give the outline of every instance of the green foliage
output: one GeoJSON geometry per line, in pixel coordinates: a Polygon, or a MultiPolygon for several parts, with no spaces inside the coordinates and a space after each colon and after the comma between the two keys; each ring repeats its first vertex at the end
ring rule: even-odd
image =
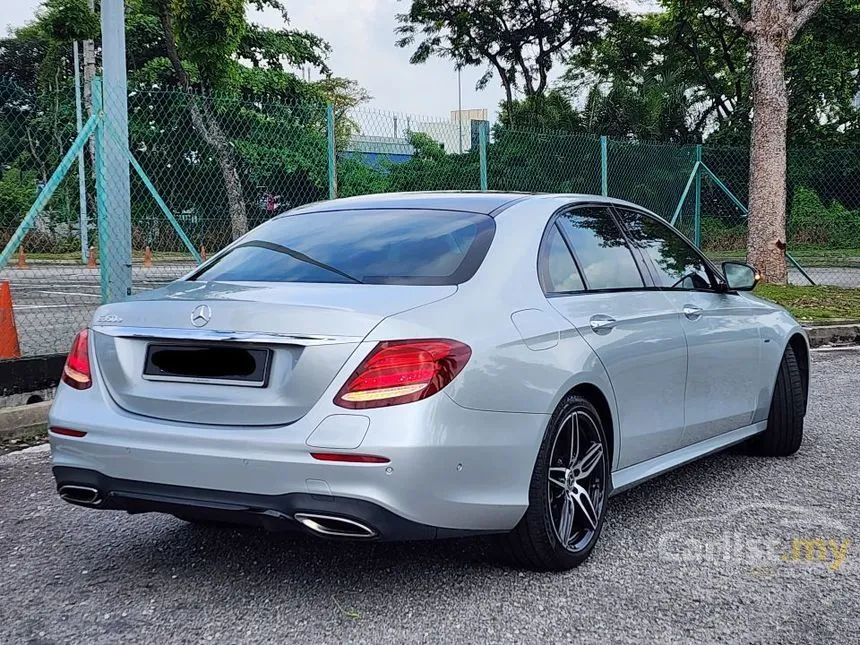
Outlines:
{"type": "Polygon", "coordinates": [[[98,38],[100,31],[99,17],[90,9],[86,0],[46,0],[43,18],[46,33],[54,42],[69,44],[74,41],[98,38]]]}
{"type": "MultiPolygon", "coordinates": [[[[506,92],[506,103],[512,104],[514,90],[521,89],[527,97],[543,95],[549,88],[548,79],[555,63],[574,48],[598,41],[610,23],[617,18],[619,12],[609,3],[586,0],[535,0],[531,2],[511,0],[412,0],[409,11],[397,15],[397,46],[414,48],[410,62],[419,65],[434,56],[450,59],[458,68],[470,66],[485,66],[485,72],[477,84],[477,89],[483,89],[496,74],[506,92]]],[[[510,113],[511,122],[516,122],[510,113]]]]}
{"type": "Polygon", "coordinates": [[[797,187],[793,194],[788,221],[788,237],[792,248],[812,247],[817,248],[860,248],[860,210],[848,210],[839,202],[834,200],[826,207],[815,191],[805,187],[797,187]]]}
{"type": "Polygon", "coordinates": [[[500,107],[499,118],[500,125],[510,128],[517,127],[558,132],[584,132],[583,116],[574,109],[569,99],[558,90],[551,90],[545,95],[536,95],[528,96],[522,100],[514,100],[508,108],[503,102],[500,107]]]}
{"type": "Polygon", "coordinates": [[[0,177],[0,228],[7,229],[18,223],[33,203],[37,195],[36,173],[32,171],[22,171],[19,166],[14,165],[3,171],[0,177]]]}
{"type": "MultiPolygon", "coordinates": [[[[175,17],[174,27],[181,55],[198,69],[201,80],[205,86],[210,88],[223,87],[236,79],[230,78],[235,70],[231,57],[237,50],[248,28],[245,16],[245,8],[246,0],[172,0],[172,11],[175,17]]],[[[163,3],[169,0],[156,0],[163,3]]]]}
{"type": "MultiPolygon", "coordinates": [[[[589,93],[585,122],[590,132],[643,139],[689,142],[706,138],[714,145],[748,146],[752,116],[751,81],[752,64],[748,41],[713,0],[661,0],[662,12],[619,16],[603,38],[583,45],[569,55],[562,85],[569,93],[589,93]]],[[[860,5],[854,0],[828,0],[789,47],[786,62],[786,75],[789,92],[789,139],[791,144],[807,146],[856,143],[860,122],[860,110],[852,104],[860,89],[860,41],[856,38],[860,17],[860,5]]]]}

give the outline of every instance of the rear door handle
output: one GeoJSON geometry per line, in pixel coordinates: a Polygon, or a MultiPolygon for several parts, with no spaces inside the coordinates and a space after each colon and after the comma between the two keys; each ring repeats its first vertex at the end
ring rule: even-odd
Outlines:
{"type": "Polygon", "coordinates": [[[610,316],[601,314],[598,314],[591,317],[590,322],[591,329],[596,332],[610,332],[618,322],[610,316]]]}
{"type": "Polygon", "coordinates": [[[684,305],[682,310],[685,317],[691,320],[696,320],[701,317],[702,313],[702,308],[692,305],[684,305]]]}

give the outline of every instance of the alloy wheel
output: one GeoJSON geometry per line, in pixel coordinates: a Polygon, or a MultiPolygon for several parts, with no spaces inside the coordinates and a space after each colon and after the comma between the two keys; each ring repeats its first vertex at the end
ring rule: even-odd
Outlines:
{"type": "Polygon", "coordinates": [[[552,445],[547,485],[548,489],[549,516],[557,539],[564,548],[573,553],[581,551],[590,543],[598,527],[605,500],[606,483],[605,478],[604,449],[597,421],[585,410],[575,410],[560,423],[552,445]]]}

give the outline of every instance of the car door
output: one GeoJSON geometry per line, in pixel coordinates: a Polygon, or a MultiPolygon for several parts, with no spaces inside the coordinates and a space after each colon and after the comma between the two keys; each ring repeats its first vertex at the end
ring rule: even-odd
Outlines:
{"type": "Polygon", "coordinates": [[[608,207],[597,205],[576,208],[560,213],[546,232],[540,257],[546,262],[541,278],[550,303],[575,327],[601,360],[610,378],[616,399],[620,437],[618,468],[622,468],[668,452],[678,447],[684,425],[684,391],[686,379],[686,347],[679,316],[661,292],[645,288],[650,276],[643,277],[644,266],[638,262],[608,207]]]}
{"type": "Polygon", "coordinates": [[[681,315],[681,323],[687,340],[688,361],[683,445],[690,445],[750,424],[758,396],[759,366],[761,343],[759,312],[745,299],[721,288],[721,282],[712,266],[690,242],[658,218],[635,210],[616,209],[632,245],[648,260],[653,280],[681,315]]]}

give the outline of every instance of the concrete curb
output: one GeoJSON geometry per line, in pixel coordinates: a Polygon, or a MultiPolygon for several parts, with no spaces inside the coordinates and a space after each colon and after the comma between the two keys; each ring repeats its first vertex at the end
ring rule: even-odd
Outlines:
{"type": "Polygon", "coordinates": [[[31,431],[36,430],[47,423],[48,413],[51,404],[50,400],[37,403],[0,409],[0,439],[12,438],[26,434],[31,431]]]}
{"type": "Polygon", "coordinates": [[[840,324],[838,325],[832,325],[806,326],[811,348],[815,348],[824,346],[860,344],[860,324],[840,324]]]}
{"type": "MultiPolygon", "coordinates": [[[[0,439],[9,438],[24,434],[46,424],[51,401],[46,401],[38,403],[14,407],[0,408],[0,439]]],[[[812,348],[827,346],[850,345],[860,344],[860,323],[853,324],[823,325],[806,326],[812,348]]]]}

